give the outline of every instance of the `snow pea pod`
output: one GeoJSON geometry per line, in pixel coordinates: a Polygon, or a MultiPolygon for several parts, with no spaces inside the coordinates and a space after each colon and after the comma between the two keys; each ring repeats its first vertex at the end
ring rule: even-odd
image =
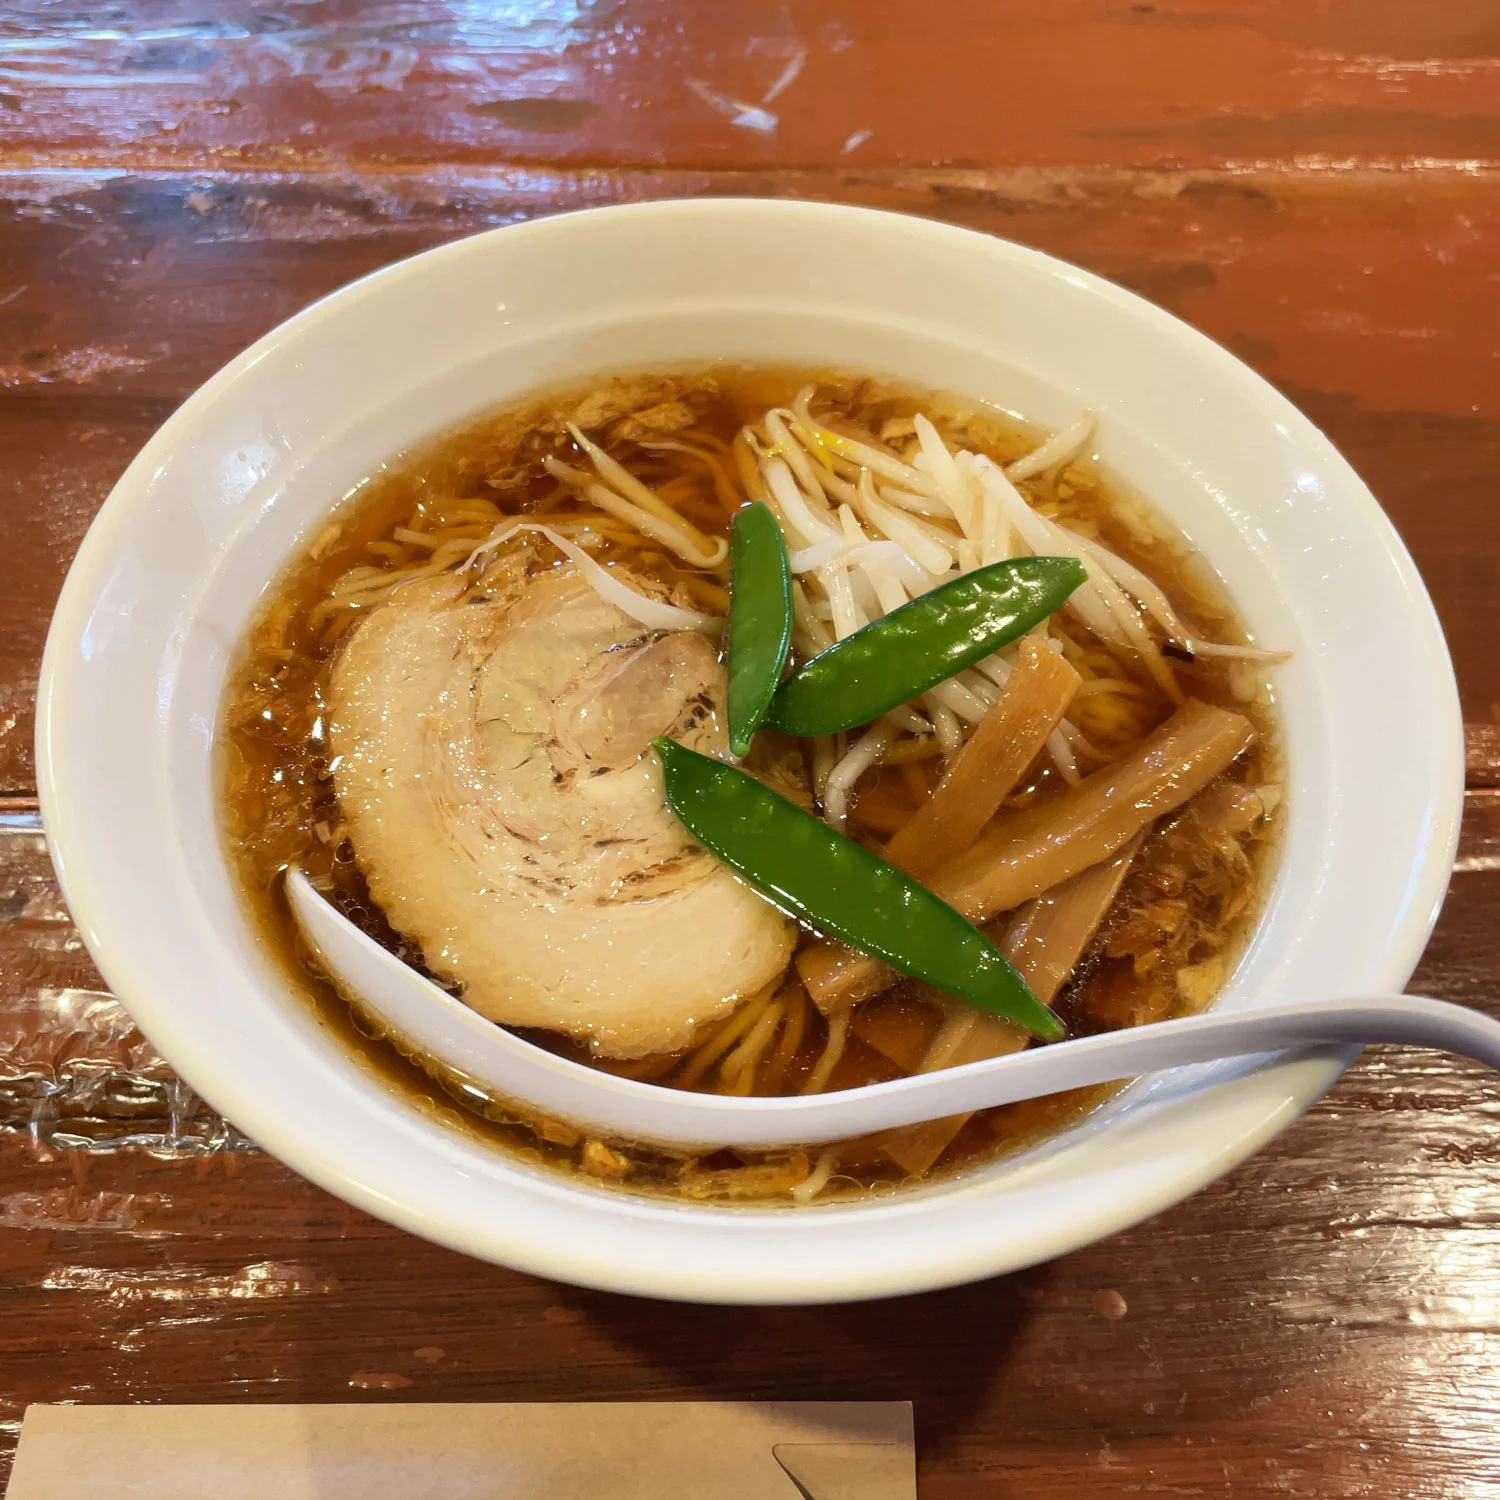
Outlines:
{"type": "Polygon", "coordinates": [[[813,928],[1052,1041],[1064,1035],[1061,1022],[1030,991],[1021,977],[983,933],[916,881],[737,768],[660,737],[651,742],[662,762],[669,806],[694,837],[761,894],[813,928]]]}
{"type": "Polygon", "coordinates": [[[731,530],[731,580],[727,643],[727,710],[730,749],[737,758],[748,753],[752,737],[764,721],[781,678],[791,644],[793,621],[790,568],[780,528],[769,507],[757,501],[736,513],[731,530]]]}
{"type": "Polygon", "coordinates": [[[815,656],[780,684],[766,722],[788,733],[804,736],[828,734],[861,725],[951,677],[1016,638],[1052,614],[1088,576],[1082,563],[1072,557],[1030,557],[1005,560],[973,571],[908,602],[815,656]]]}

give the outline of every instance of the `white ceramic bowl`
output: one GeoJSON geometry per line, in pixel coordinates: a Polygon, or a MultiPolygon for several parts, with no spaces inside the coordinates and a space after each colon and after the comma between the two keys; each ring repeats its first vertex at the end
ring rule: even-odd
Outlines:
{"type": "Polygon", "coordinates": [[[1407,554],[1365,487],[1325,439],[1270,387],[1208,339],[1118,287],[1017,245],[915,219],[823,205],[721,200],[618,207],[502,229],[431,251],[344,289],[276,329],[194,394],[147,445],[104,505],[69,575],[49,636],[40,692],[39,773],[45,821],[68,901],[99,968],[153,1042],[214,1108],[311,1179],[374,1214],[474,1255],[574,1283],[680,1299],[734,1302],[832,1301],[915,1291],[1020,1268],[1128,1226],[1200,1188],[1284,1128],[1335,1080],[1351,1054],[1333,1051],[1199,1069],[1142,1081],[1090,1119],[1031,1153],[931,1188],[860,1205],[794,1210],[736,1210],[648,1201],[543,1174],[417,1116],[339,1049],[258,949],[231,883],[216,828],[213,735],[225,669],[267,583],[352,484],[404,447],[491,404],[566,378],[715,358],[825,363],[959,390],[1053,427],[1093,406],[1105,462],[1145,494],[1214,562],[1259,640],[1296,653],[1278,673],[1288,756],[1290,827],[1264,921],[1220,1003],[1223,1007],[1401,989],[1420,954],[1446,887],[1462,798],[1461,729],[1451,668],[1432,608],[1407,554]]]}

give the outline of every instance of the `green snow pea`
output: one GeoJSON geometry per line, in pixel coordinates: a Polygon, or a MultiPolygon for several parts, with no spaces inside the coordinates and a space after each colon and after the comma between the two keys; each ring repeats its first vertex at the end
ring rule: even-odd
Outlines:
{"type": "Polygon", "coordinates": [[[811,658],[777,688],[766,722],[783,731],[800,736],[824,735],[861,725],[947,679],[1015,639],[1053,613],[1088,576],[1082,563],[1072,557],[1011,558],[973,571],[916,598],[811,658]]]}
{"type": "Polygon", "coordinates": [[[730,751],[739,758],[749,751],[751,738],[764,721],[781,678],[792,640],[793,618],[790,569],[780,527],[768,507],[758,501],[738,511],[731,528],[731,570],[727,649],[728,694],[727,705],[730,751]]]}
{"type": "Polygon", "coordinates": [[[1053,1041],[1065,1034],[1060,1020],[1032,994],[1021,977],[983,933],[919,883],[735,767],[659,737],[652,743],[663,764],[668,804],[694,837],[765,897],[812,928],[1053,1041]]]}

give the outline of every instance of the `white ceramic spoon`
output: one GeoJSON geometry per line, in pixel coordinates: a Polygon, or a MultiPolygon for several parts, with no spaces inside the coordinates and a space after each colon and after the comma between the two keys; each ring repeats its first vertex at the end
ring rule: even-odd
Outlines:
{"type": "Polygon", "coordinates": [[[287,896],[301,930],[340,989],[409,1050],[437,1061],[505,1098],[610,1137],[700,1148],[725,1146],[768,1147],[835,1140],[1179,1066],[1316,1044],[1402,1043],[1458,1053],[1500,1069],[1500,1022],[1452,1003],[1407,996],[1377,996],[1191,1017],[1057,1044],[885,1083],[809,1097],[745,1098],[683,1091],[614,1076],[565,1060],[492,1023],[409,967],[349,922],[295,868],[287,874],[287,896]]]}

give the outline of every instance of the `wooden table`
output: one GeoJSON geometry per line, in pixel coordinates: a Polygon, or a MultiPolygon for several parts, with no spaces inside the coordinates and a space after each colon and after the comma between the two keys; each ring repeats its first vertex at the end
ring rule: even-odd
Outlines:
{"type": "Polygon", "coordinates": [[[36,825],[31,744],[35,674],[48,617],[70,556],[116,476],[177,402],[240,348],[307,302],[373,268],[459,234],[558,210],[666,195],[767,194],[837,199],[930,215],[1039,246],[1133,287],[1222,341],[1288,393],[1352,458],[1400,527],[1432,589],[1453,647],[1470,725],[1470,815],[1452,892],[1416,983],[1424,992],[1494,1008],[1500,955],[1500,534],[1492,504],[1500,454],[1500,9],[1490,0],[1157,0],[946,0],[946,4],[651,0],[233,4],[127,0],[98,10],[12,6],[0,21],[0,981],[0,1398],[7,1450],[28,1401],[867,1397],[916,1401],[923,1500],[976,1496],[1500,1497],[1500,1087],[1472,1068],[1401,1051],[1372,1056],[1270,1149],[1191,1201],[1116,1239],[1013,1277],[937,1295],[831,1310],[716,1311],[578,1292],[459,1258],[343,1207],[201,1112],[104,991],[62,906],[36,825]]]}

